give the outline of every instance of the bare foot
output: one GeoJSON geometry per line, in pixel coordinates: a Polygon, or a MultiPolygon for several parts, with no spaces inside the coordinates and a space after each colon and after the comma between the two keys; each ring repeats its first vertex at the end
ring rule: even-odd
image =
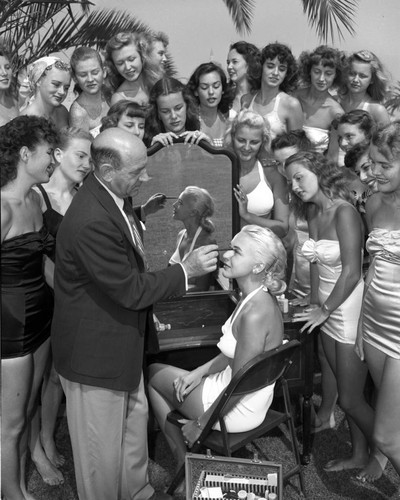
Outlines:
{"type": "Polygon", "coordinates": [[[335,459],[330,461],[323,467],[324,471],[329,472],[335,472],[352,469],[361,468],[365,467],[369,459],[360,459],[351,457],[346,459],[335,459]]]}
{"type": "Polygon", "coordinates": [[[364,469],[356,476],[356,479],[362,482],[367,482],[371,483],[379,479],[382,475],[388,460],[387,457],[377,450],[375,450],[371,455],[368,463],[364,469]]]}
{"type": "Polygon", "coordinates": [[[317,433],[327,429],[332,429],[334,428],[336,423],[335,419],[333,412],[328,419],[324,420],[319,417],[316,413],[313,425],[311,429],[311,433],[317,433]]]}
{"type": "Polygon", "coordinates": [[[53,439],[45,440],[41,435],[41,440],[42,446],[46,455],[48,459],[54,467],[62,467],[65,463],[65,457],[59,453],[56,447],[55,443],[53,439]]]}
{"type": "Polygon", "coordinates": [[[47,458],[44,454],[40,459],[36,459],[32,457],[32,461],[33,461],[40,475],[45,483],[51,486],[56,486],[60,485],[64,483],[64,479],[63,475],[60,470],[55,467],[47,458]]]}

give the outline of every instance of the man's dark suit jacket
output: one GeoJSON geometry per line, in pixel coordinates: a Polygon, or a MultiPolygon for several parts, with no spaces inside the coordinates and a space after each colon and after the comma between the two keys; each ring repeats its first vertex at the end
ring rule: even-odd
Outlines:
{"type": "Polygon", "coordinates": [[[160,300],[185,294],[185,276],[181,265],[175,265],[156,272],[144,272],[143,262],[133,243],[129,228],[113,198],[91,173],[74,198],[64,217],[57,235],[57,245],[55,279],[55,307],[52,328],[52,343],[55,366],[58,373],[70,381],[120,391],[133,391],[138,385],[141,377],[145,335],[156,335],[152,315],[152,305],[160,300]]]}

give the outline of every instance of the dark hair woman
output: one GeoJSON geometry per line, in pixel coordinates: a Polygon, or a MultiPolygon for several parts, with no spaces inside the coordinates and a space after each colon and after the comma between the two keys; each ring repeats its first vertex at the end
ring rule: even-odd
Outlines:
{"type": "Polygon", "coordinates": [[[255,95],[249,94],[245,95],[242,100],[243,106],[258,113],[266,119],[270,125],[272,139],[285,132],[301,128],[303,124],[303,114],[301,106],[297,98],[291,96],[287,93],[295,88],[297,81],[297,65],[291,50],[285,45],[278,43],[268,44],[262,51],[261,56],[262,71],[261,76],[261,88],[255,95]]]}
{"type": "Polygon", "coordinates": [[[2,367],[2,492],[6,498],[30,498],[25,485],[25,460],[27,448],[27,425],[33,413],[37,394],[41,383],[50,345],[49,337],[52,313],[52,295],[46,283],[43,267],[44,254],[52,250],[54,242],[44,225],[39,196],[32,188],[35,184],[48,182],[53,169],[53,150],[59,138],[54,125],[44,118],[35,116],[19,116],[0,128],[1,202],[1,264],[2,330],[1,345],[2,367]]]}
{"type": "Polygon", "coordinates": [[[192,142],[196,143],[203,139],[211,141],[206,134],[200,132],[200,124],[198,114],[194,100],[187,87],[178,80],[171,77],[164,77],[157,82],[153,87],[150,94],[150,108],[148,116],[146,120],[145,137],[144,141],[148,146],[158,142],[164,145],[173,144],[173,138],[184,137],[186,142],[192,142]]]}
{"type": "Polygon", "coordinates": [[[208,62],[198,66],[188,81],[187,87],[198,105],[198,113],[200,125],[200,130],[208,135],[211,139],[214,146],[218,147],[222,147],[227,124],[227,118],[233,99],[233,88],[229,86],[224,72],[221,67],[212,62],[208,62]]]}

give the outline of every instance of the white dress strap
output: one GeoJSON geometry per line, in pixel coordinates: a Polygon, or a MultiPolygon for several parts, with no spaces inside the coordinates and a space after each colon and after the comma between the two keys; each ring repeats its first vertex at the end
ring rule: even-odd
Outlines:
{"type": "Polygon", "coordinates": [[[274,105],[273,112],[277,113],[278,109],[281,96],[281,93],[278,93],[277,97],[276,95],[275,103],[274,105]]]}
{"type": "Polygon", "coordinates": [[[257,288],[250,293],[245,297],[243,301],[239,306],[238,308],[232,315],[229,319],[230,319],[230,323],[232,326],[233,322],[239,314],[246,303],[249,302],[252,297],[255,296],[256,293],[263,288],[263,285],[261,285],[261,286],[257,288]]]}

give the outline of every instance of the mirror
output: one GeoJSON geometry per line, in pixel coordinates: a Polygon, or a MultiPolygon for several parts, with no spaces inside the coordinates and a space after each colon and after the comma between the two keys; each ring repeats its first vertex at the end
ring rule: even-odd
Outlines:
{"type": "MultiPolygon", "coordinates": [[[[205,141],[201,141],[200,145],[183,144],[183,139],[178,139],[174,145],[165,147],[158,143],[148,149],[148,162],[145,168],[151,180],[141,185],[138,197],[134,201],[135,205],[143,203],[152,195],[159,192],[173,199],[167,199],[165,208],[147,218],[144,239],[150,269],[155,270],[165,268],[176,247],[178,234],[184,227],[182,222],[172,219],[173,204],[187,186],[192,185],[206,189],[214,199],[215,207],[214,214],[211,218],[215,226],[213,236],[216,240],[219,248],[229,248],[232,237],[240,230],[238,206],[233,194],[233,186],[238,183],[239,171],[236,156],[233,152],[220,148],[214,148],[205,141]]],[[[210,290],[223,289],[232,289],[232,285],[219,272],[210,290]]]]}

